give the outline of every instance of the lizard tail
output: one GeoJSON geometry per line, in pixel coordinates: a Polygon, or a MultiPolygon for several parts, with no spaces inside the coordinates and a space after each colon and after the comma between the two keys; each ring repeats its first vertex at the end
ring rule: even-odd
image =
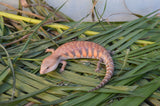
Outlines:
{"type": "Polygon", "coordinates": [[[107,69],[105,76],[99,85],[94,88],[88,91],[90,92],[94,91],[102,87],[109,81],[113,74],[114,70],[114,66],[113,61],[109,53],[105,53],[104,57],[103,55],[102,58],[106,66],[106,71],[107,69]]]}

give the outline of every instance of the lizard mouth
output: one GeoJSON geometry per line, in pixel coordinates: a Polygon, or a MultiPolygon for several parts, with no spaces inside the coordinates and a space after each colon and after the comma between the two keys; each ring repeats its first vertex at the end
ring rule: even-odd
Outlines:
{"type": "Polygon", "coordinates": [[[54,70],[51,69],[49,70],[40,70],[40,74],[45,74],[50,72],[54,70]]]}
{"type": "Polygon", "coordinates": [[[45,74],[55,70],[57,68],[58,64],[55,64],[55,65],[47,69],[40,69],[40,74],[45,74]]]}

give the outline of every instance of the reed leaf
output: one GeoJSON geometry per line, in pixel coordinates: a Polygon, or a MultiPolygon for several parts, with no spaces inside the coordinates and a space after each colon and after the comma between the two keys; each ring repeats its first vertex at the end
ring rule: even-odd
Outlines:
{"type": "MultiPolygon", "coordinates": [[[[160,18],[155,15],[151,16],[154,12],[131,22],[119,23],[111,23],[113,26],[108,25],[104,22],[88,23],[82,22],[62,23],[54,23],[50,25],[45,25],[46,21],[52,18],[59,11],[55,11],[51,16],[46,17],[43,21],[37,19],[15,15],[3,12],[0,12],[1,16],[20,21],[18,24],[23,30],[13,29],[13,25],[4,21],[4,17],[0,19],[1,23],[0,28],[0,79],[0,105],[24,105],[28,103],[33,103],[36,105],[57,105],[68,106],[73,105],[80,106],[84,105],[88,106],[105,105],[109,105],[120,106],[125,105],[136,106],[145,103],[151,103],[155,104],[159,103],[159,92],[160,82],[159,84],[160,76],[160,61],[159,63],[160,55],[160,40],[159,36],[160,32],[160,18]],[[94,72],[98,60],[86,59],[67,60],[68,64],[63,73],[59,73],[60,66],[55,70],[45,75],[40,75],[39,72],[41,61],[51,53],[44,53],[46,48],[57,48],[64,43],[76,40],[83,40],[95,42],[105,47],[106,49],[111,51],[115,67],[114,74],[110,81],[102,88],[93,92],[87,92],[91,89],[98,85],[104,77],[105,73],[105,66],[103,63],[99,73],[94,72]],[[25,36],[27,34],[31,34],[23,40],[14,43],[10,45],[5,45],[25,36]],[[15,93],[14,96],[12,90],[14,84],[13,81],[16,81],[15,86],[15,93]],[[15,80],[13,78],[11,71],[16,73],[14,74],[15,80]],[[48,27],[50,27],[52,31],[48,31],[48,27]]],[[[51,12],[39,8],[36,12],[40,14],[46,14],[51,12]]],[[[31,11],[36,11],[32,7],[31,11]]]]}

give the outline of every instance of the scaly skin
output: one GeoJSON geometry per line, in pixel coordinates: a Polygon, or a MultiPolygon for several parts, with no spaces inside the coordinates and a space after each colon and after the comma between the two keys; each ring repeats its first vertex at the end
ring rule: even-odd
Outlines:
{"type": "Polygon", "coordinates": [[[86,58],[99,59],[99,62],[97,63],[97,67],[95,71],[98,72],[100,69],[100,63],[103,62],[106,66],[106,74],[104,78],[98,86],[91,90],[89,91],[93,91],[98,89],[105,85],[110,79],[113,74],[114,70],[114,66],[113,61],[110,55],[107,50],[103,47],[95,43],[86,41],[74,41],[72,42],[66,43],[62,45],[54,51],[54,49],[47,49],[46,52],[52,52],[52,54],[44,59],[41,65],[41,67],[40,74],[44,74],[54,70],[56,69],[59,63],[61,63],[63,64],[61,70],[60,68],[60,72],[63,72],[65,67],[67,63],[65,60],[69,59],[86,58]]]}

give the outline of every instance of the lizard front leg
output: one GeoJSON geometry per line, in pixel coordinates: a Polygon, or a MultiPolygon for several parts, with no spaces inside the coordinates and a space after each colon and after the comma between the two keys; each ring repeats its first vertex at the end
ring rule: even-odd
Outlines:
{"type": "Polygon", "coordinates": [[[61,61],[62,65],[62,68],[61,66],[60,72],[63,72],[66,66],[67,62],[63,60],[61,61]]]}

